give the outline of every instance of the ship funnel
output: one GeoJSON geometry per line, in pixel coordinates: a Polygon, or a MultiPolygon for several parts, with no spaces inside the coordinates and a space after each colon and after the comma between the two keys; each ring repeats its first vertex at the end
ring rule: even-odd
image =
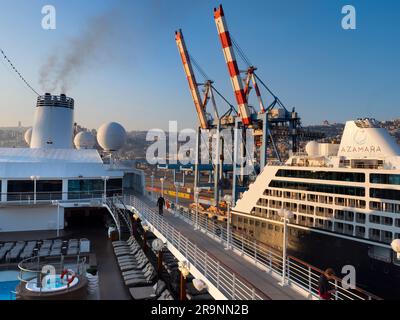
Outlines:
{"type": "Polygon", "coordinates": [[[51,148],[66,149],[72,148],[73,130],[74,99],[68,97],[64,94],[57,96],[52,95],[49,93],[45,93],[45,96],[38,96],[36,107],[30,147],[33,148],[42,148],[47,149],[51,148]]]}

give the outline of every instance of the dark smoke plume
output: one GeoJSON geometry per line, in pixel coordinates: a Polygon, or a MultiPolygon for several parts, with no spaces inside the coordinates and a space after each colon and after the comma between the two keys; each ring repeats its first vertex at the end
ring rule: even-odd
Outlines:
{"type": "Polygon", "coordinates": [[[113,10],[103,15],[91,18],[87,24],[77,37],[70,39],[65,46],[60,47],[57,51],[49,55],[46,61],[42,66],[39,73],[39,82],[45,92],[52,92],[59,89],[63,94],[69,89],[72,82],[84,71],[89,68],[105,63],[112,58],[110,52],[113,46],[112,42],[115,40],[114,33],[119,17],[116,11],[113,10]]]}

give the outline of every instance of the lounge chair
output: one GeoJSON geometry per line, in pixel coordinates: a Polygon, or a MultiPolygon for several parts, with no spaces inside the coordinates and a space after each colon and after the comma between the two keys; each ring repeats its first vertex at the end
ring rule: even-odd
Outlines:
{"type": "Polygon", "coordinates": [[[174,300],[174,299],[170,291],[168,290],[166,290],[162,292],[160,296],[159,296],[157,300],[174,300]]]}
{"type": "Polygon", "coordinates": [[[126,286],[130,287],[145,286],[152,284],[155,280],[157,276],[156,272],[153,272],[145,278],[140,277],[136,278],[134,278],[125,281],[126,286]]]}
{"type": "Polygon", "coordinates": [[[166,287],[165,281],[159,280],[156,284],[152,286],[138,287],[134,287],[129,289],[129,291],[131,295],[134,300],[152,300],[157,298],[162,294],[166,287]]]}

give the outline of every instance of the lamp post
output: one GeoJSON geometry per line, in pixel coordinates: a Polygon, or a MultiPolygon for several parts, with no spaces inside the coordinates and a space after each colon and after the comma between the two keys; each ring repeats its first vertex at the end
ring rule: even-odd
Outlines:
{"type": "Polygon", "coordinates": [[[154,175],[153,171],[151,177],[150,175],[151,179],[151,197],[153,200],[154,196],[154,175]]]}
{"type": "Polygon", "coordinates": [[[146,234],[149,229],[148,225],[144,223],[142,223],[143,233],[143,252],[146,253],[147,251],[147,238],[146,234]]]}
{"type": "Polygon", "coordinates": [[[197,230],[199,228],[198,224],[199,220],[198,216],[199,214],[199,200],[200,188],[196,187],[194,189],[195,202],[196,206],[195,213],[195,228],[193,229],[197,230]]]}
{"type": "Polygon", "coordinates": [[[225,194],[224,199],[227,205],[227,236],[226,249],[228,250],[230,247],[230,242],[231,232],[230,228],[231,222],[231,214],[232,196],[230,195],[226,195],[225,194]]]}
{"type": "Polygon", "coordinates": [[[161,239],[155,239],[152,243],[152,247],[155,252],[157,252],[157,263],[158,275],[160,276],[162,272],[163,251],[163,249],[165,245],[161,239]]]}
{"type": "Polygon", "coordinates": [[[185,262],[180,262],[178,268],[180,272],[180,293],[179,298],[182,302],[182,300],[186,300],[186,279],[190,272],[187,266],[187,263],[185,262]]]}
{"type": "Polygon", "coordinates": [[[57,202],[57,237],[59,237],[60,233],[60,205],[58,200],[57,202]]]}
{"type": "Polygon", "coordinates": [[[34,185],[34,204],[36,204],[37,198],[36,194],[37,186],[37,180],[41,177],[37,176],[31,176],[32,177],[30,177],[32,181],[33,179],[34,185]]]}
{"type": "Polygon", "coordinates": [[[139,217],[140,216],[136,213],[134,213],[133,216],[133,234],[136,238],[137,232],[137,224],[139,217]]]}
{"type": "Polygon", "coordinates": [[[286,268],[287,252],[286,254],[287,248],[287,224],[289,220],[293,217],[293,212],[290,211],[286,209],[280,209],[278,210],[278,214],[283,220],[284,225],[283,246],[283,262],[282,269],[283,267],[282,274],[282,281],[280,284],[283,286],[287,285],[286,278],[286,268]]]}
{"type": "Polygon", "coordinates": [[[161,177],[163,178],[160,178],[161,186],[161,195],[164,196],[164,185],[165,177],[161,177]]]}
{"type": "Polygon", "coordinates": [[[179,188],[179,183],[177,182],[175,182],[175,193],[176,191],[175,200],[175,208],[177,209],[179,198],[178,194],[179,188]]]}
{"type": "Polygon", "coordinates": [[[110,178],[107,176],[102,176],[102,178],[104,181],[104,193],[103,195],[105,201],[107,197],[107,180],[110,178]]]}

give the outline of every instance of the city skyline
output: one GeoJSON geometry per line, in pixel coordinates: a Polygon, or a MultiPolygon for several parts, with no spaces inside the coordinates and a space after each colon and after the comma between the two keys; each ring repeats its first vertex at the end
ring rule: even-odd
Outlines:
{"type": "MultiPolygon", "coordinates": [[[[62,56],[62,52],[71,46],[71,39],[80,39],[94,17],[108,17],[111,30],[103,30],[106,36],[104,42],[92,47],[87,59],[73,74],[72,83],[66,93],[76,100],[75,121],[84,127],[97,129],[103,122],[118,121],[129,131],[168,127],[168,120],[177,120],[181,129],[197,125],[197,118],[174,39],[174,30],[182,28],[191,54],[215,82],[215,86],[233,103],[233,95],[212,15],[212,8],[223,2],[230,30],[253,64],[258,67],[260,75],[289,109],[295,106],[305,125],[320,123],[324,120],[339,122],[361,117],[373,117],[380,120],[387,120],[398,117],[397,105],[400,95],[396,87],[400,66],[397,57],[400,53],[398,44],[400,4],[393,1],[350,1],[357,11],[357,30],[343,30],[341,26],[341,8],[348,3],[343,1],[276,1],[254,1],[251,5],[237,1],[208,1],[189,3],[182,1],[115,2],[98,0],[83,4],[78,1],[69,1],[67,5],[60,0],[51,1],[57,11],[57,30],[45,30],[41,29],[42,7],[47,4],[43,1],[13,1],[1,0],[0,27],[1,47],[32,86],[43,94],[39,77],[40,71],[51,56],[62,56]]],[[[35,97],[12,72],[3,59],[0,65],[0,107],[3,112],[0,122],[1,127],[13,126],[21,121],[23,125],[30,126],[33,120],[35,97]]]]}

